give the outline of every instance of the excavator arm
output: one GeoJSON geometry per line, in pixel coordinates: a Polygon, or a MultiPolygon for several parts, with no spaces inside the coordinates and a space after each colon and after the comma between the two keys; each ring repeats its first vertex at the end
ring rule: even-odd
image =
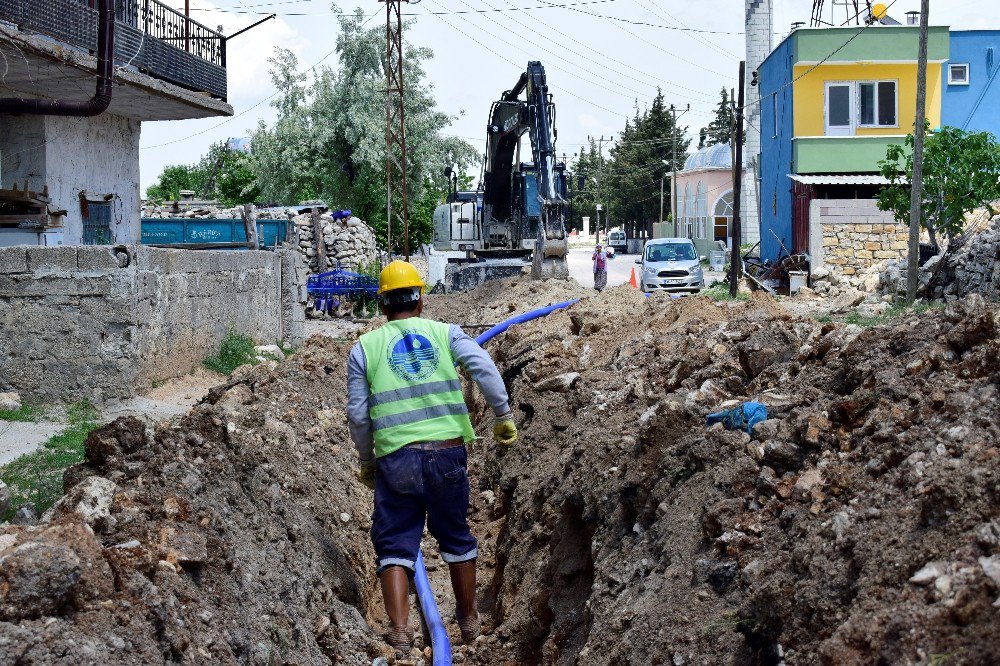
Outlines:
{"type": "Polygon", "coordinates": [[[535,231],[532,274],[535,278],[568,276],[566,261],[568,246],[565,224],[568,206],[557,170],[555,151],[554,109],[548,92],[544,68],[540,62],[532,61],[513,88],[505,92],[492,107],[484,169],[484,221],[491,229],[489,235],[494,238],[508,232],[513,243],[524,239],[525,229],[515,224],[518,211],[513,210],[514,162],[521,136],[527,133],[530,139],[534,176],[537,180],[537,201],[540,217],[535,231]]]}

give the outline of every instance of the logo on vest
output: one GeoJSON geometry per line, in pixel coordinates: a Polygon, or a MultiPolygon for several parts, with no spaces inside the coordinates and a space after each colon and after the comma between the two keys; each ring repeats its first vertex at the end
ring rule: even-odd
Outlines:
{"type": "Polygon", "coordinates": [[[390,342],[388,358],[390,368],[397,377],[406,381],[421,381],[431,376],[437,369],[439,361],[439,353],[427,337],[415,330],[407,330],[390,342]]]}

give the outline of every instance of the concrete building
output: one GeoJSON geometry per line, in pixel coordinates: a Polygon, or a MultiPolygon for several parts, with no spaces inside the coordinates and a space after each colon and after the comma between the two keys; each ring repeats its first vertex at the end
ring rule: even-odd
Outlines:
{"type": "Polygon", "coordinates": [[[64,101],[83,103],[101,87],[100,14],[101,0],[0,0],[0,49],[5,71],[0,93],[0,245],[138,243],[140,231],[139,142],[142,122],[232,115],[233,110],[226,102],[225,42],[223,36],[159,2],[107,2],[114,10],[110,104],[95,115],[67,116],[56,110],[64,101]],[[25,110],[32,100],[45,100],[44,110],[25,110]]]}
{"type": "MultiPolygon", "coordinates": [[[[678,195],[677,211],[679,224],[675,235],[692,238],[700,255],[707,255],[710,251],[719,249],[718,242],[723,242],[728,249],[731,245],[734,196],[733,187],[732,144],[717,144],[699,150],[687,158],[683,169],[676,174],[676,184],[678,195]]],[[[743,227],[742,242],[756,242],[757,232],[748,224],[743,227]]],[[[744,158],[744,176],[748,169],[744,158]]]]}
{"type": "Polygon", "coordinates": [[[942,124],[972,131],[989,131],[1000,138],[1000,75],[1000,30],[976,30],[972,31],[951,31],[950,36],[950,51],[942,79],[943,92],[942,105],[942,124]]]}
{"type": "MultiPolygon", "coordinates": [[[[892,216],[877,210],[873,200],[883,183],[878,166],[890,144],[901,143],[914,126],[919,27],[896,25],[876,25],[865,27],[827,28],[800,28],[792,31],[770,54],[759,70],[762,142],[761,157],[761,258],[773,261],[788,253],[810,253],[814,266],[825,262],[840,266],[849,274],[883,259],[897,257],[905,247],[905,229],[897,228],[892,216]]],[[[949,28],[932,26],[929,39],[927,117],[932,128],[941,127],[944,92],[943,66],[949,59],[949,28]]]]}

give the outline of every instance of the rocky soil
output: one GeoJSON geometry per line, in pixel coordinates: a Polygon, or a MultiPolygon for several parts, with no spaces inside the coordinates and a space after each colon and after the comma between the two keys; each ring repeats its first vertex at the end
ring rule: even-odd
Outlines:
{"type": "Polygon", "coordinates": [[[944,663],[986,664],[1000,662],[1000,646],[990,638],[1000,632],[1000,486],[998,480],[997,312],[977,298],[951,304],[945,311],[900,320],[891,328],[868,329],[791,319],[764,296],[734,310],[698,299],[609,312],[597,298],[541,322],[517,328],[492,348],[508,378],[524,438],[518,449],[486,460],[480,483],[496,491],[495,518],[501,519],[494,574],[486,596],[496,630],[477,651],[476,663],[666,663],[743,664],[944,663]],[[749,434],[704,427],[705,414],[748,398],[767,403],[772,417],[749,434]]]}
{"type": "MultiPolygon", "coordinates": [[[[590,297],[569,310],[514,328],[488,344],[510,388],[523,439],[512,451],[499,452],[490,444],[488,409],[472,389],[467,393],[482,441],[472,444],[473,528],[481,542],[480,586],[487,633],[474,646],[456,648],[456,661],[477,664],[779,664],[906,663],[990,664],[1000,662],[1000,540],[998,311],[976,297],[870,329],[794,318],[765,295],[740,304],[644,297],[624,287],[598,295],[569,283],[504,282],[466,294],[430,297],[428,315],[480,327],[529,309],[583,295],[590,297]],[[705,414],[749,398],[765,402],[772,416],[752,434],[704,427],[705,414]]],[[[39,525],[0,527],[0,663],[158,663],[320,664],[423,663],[425,651],[397,658],[381,644],[382,615],[368,536],[371,495],[354,479],[355,455],[348,441],[343,411],[346,341],[317,337],[287,361],[240,372],[180,420],[156,427],[124,418],[96,432],[87,444],[87,463],[66,473],[67,496],[39,525]]],[[[454,613],[444,568],[429,541],[424,550],[445,619],[454,613]]]]}

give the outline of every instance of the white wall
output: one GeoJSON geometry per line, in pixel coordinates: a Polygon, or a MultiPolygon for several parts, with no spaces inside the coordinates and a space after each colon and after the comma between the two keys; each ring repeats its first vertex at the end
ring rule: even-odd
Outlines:
{"type": "Polygon", "coordinates": [[[141,121],[108,114],[103,114],[93,118],[68,118],[52,116],[46,117],[46,179],[54,204],[67,210],[65,244],[81,244],[83,223],[79,193],[84,190],[89,200],[103,200],[105,195],[114,195],[112,231],[114,243],[136,243],[140,239],[139,145],[141,121]]]}
{"type": "Polygon", "coordinates": [[[79,192],[84,191],[89,200],[102,201],[106,195],[114,195],[112,232],[114,243],[136,243],[140,237],[139,158],[140,121],[105,113],[93,118],[71,118],[54,116],[10,115],[0,116],[0,186],[9,189],[14,182],[22,188],[27,177],[31,191],[39,191],[48,186],[53,208],[67,210],[64,220],[64,244],[78,244],[82,242],[83,223],[79,192]]]}
{"type": "Polygon", "coordinates": [[[19,189],[23,189],[26,178],[31,190],[41,190],[45,175],[45,140],[44,117],[25,115],[0,116],[0,189],[10,189],[15,183],[19,189]]]}

